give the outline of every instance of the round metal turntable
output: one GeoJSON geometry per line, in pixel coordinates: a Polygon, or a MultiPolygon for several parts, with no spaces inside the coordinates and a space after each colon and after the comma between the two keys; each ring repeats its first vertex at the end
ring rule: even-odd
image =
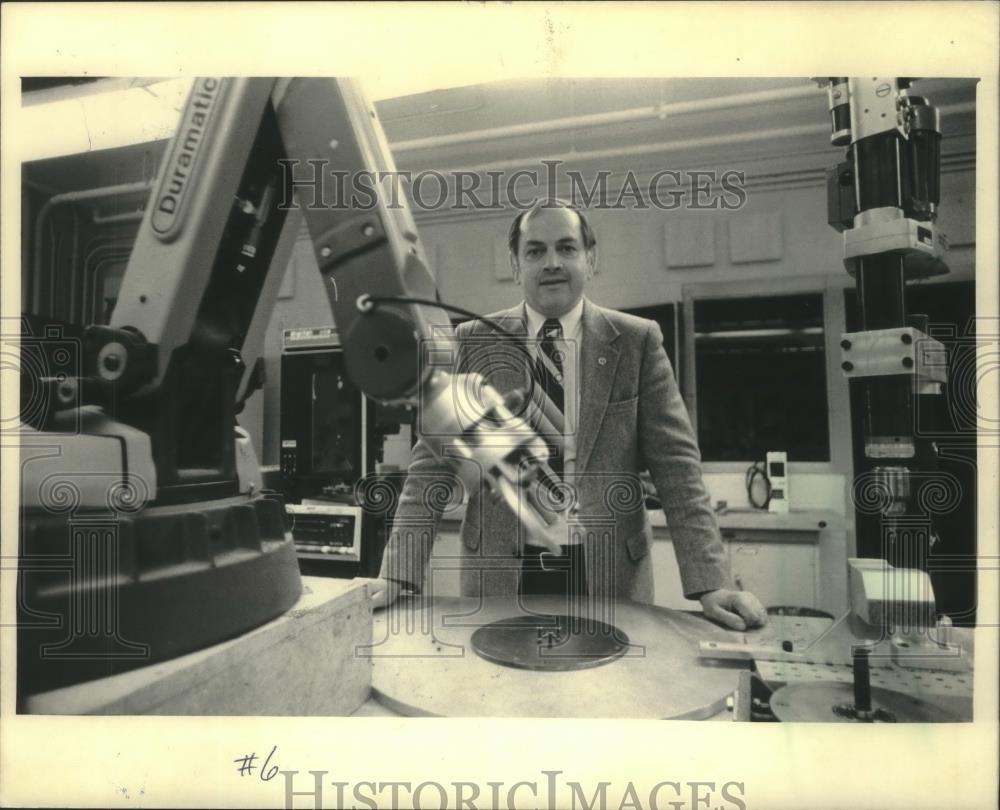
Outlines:
{"type": "Polygon", "coordinates": [[[628,636],[617,627],[600,621],[564,614],[523,615],[504,619],[476,629],[472,634],[471,643],[473,650],[486,660],[512,667],[537,670],[564,671],[600,666],[618,658],[626,652],[629,646],[628,636]]]}
{"type": "MultiPolygon", "coordinates": [[[[860,722],[853,712],[855,697],[853,684],[840,682],[817,682],[785,685],[774,692],[770,699],[771,710],[780,721],[843,722],[860,722]]],[[[873,687],[871,691],[871,722],[880,723],[893,722],[906,723],[961,722],[959,717],[934,704],[893,690],[873,687]]]]}
{"type": "Polygon", "coordinates": [[[390,609],[374,613],[372,648],[358,652],[373,658],[373,697],[388,708],[408,716],[493,717],[642,718],[704,719],[724,711],[726,698],[737,687],[738,671],[731,662],[719,663],[698,657],[699,641],[737,642],[743,635],[717,626],[698,614],[627,602],[612,603],[596,617],[567,616],[567,600],[554,597],[533,597],[521,604],[516,597],[480,599],[469,598],[401,599],[390,609]],[[571,630],[574,617],[582,623],[577,629],[594,631],[562,634],[563,629],[571,630]]]}

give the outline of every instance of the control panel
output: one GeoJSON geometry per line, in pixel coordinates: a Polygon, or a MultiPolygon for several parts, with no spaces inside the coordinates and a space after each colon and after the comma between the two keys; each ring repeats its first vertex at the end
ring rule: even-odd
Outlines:
{"type": "Polygon", "coordinates": [[[280,472],[284,480],[293,480],[297,473],[297,448],[298,442],[294,439],[284,439],[281,441],[280,466],[280,472]]]}
{"type": "Polygon", "coordinates": [[[768,508],[771,513],[785,514],[789,513],[789,499],[787,465],[787,452],[766,452],[766,473],[770,486],[770,496],[768,502],[768,508]]]}
{"type": "Polygon", "coordinates": [[[324,503],[314,504],[287,505],[286,510],[292,519],[292,531],[295,548],[300,557],[319,559],[323,558],[351,562],[361,562],[361,552],[362,508],[357,506],[324,503]]]}

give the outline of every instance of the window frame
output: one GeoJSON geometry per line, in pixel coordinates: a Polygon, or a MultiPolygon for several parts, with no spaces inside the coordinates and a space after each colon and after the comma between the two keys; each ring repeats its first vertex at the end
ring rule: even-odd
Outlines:
{"type": "MultiPolygon", "coordinates": [[[[766,297],[801,294],[822,294],[822,300],[827,392],[827,428],[829,432],[830,456],[829,461],[789,462],[789,474],[842,474],[850,478],[853,474],[852,441],[848,387],[840,369],[840,339],[846,328],[843,288],[853,285],[850,277],[843,272],[843,278],[819,275],[693,283],[681,285],[680,345],[678,354],[681,359],[680,388],[697,438],[697,374],[694,329],[694,302],[711,299],[766,297]]],[[[748,459],[735,461],[702,461],[704,473],[743,474],[752,463],[763,459],[748,459]]]]}

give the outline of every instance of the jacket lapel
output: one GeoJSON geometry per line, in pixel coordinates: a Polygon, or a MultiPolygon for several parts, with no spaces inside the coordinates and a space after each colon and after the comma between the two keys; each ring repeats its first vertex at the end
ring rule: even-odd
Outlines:
{"type": "Polygon", "coordinates": [[[580,417],[577,432],[577,451],[576,468],[578,472],[585,470],[599,431],[611,393],[612,385],[620,358],[620,350],[613,345],[619,334],[600,308],[585,299],[582,320],[582,341],[580,363],[580,417]]]}
{"type": "MultiPolygon", "coordinates": [[[[579,377],[580,403],[577,437],[576,471],[585,470],[603,420],[620,358],[620,351],[614,344],[620,334],[600,308],[585,298],[583,311],[579,377]]],[[[497,362],[488,375],[490,384],[501,394],[530,385],[530,367],[520,354],[511,359],[497,362]]],[[[490,318],[519,337],[518,342],[522,348],[527,348],[527,321],[523,304],[495,314],[490,318]]],[[[497,338],[497,348],[509,337],[498,334],[490,325],[478,321],[471,333],[477,337],[491,335],[497,338]]]]}

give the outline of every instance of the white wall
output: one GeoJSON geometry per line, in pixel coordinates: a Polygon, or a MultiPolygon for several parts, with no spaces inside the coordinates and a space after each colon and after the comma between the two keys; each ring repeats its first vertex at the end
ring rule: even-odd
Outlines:
{"type": "MultiPolygon", "coordinates": [[[[826,316],[829,409],[816,417],[829,419],[832,455],[830,462],[790,466],[793,508],[830,510],[847,518],[843,554],[853,553],[852,511],[847,483],[853,478],[848,387],[839,368],[839,336],[845,329],[842,290],[854,284],[842,265],[842,237],[827,224],[825,170],[843,157],[812,139],[797,143],[754,144],[752,151],[698,149],[692,153],[610,157],[600,167],[622,172],[634,168],[640,181],[659,169],[742,170],[746,175],[747,204],[739,210],[588,210],[598,238],[598,272],[586,292],[596,302],[616,309],[683,301],[687,297],[780,293],[793,288],[827,291],[826,316]]],[[[510,277],[506,245],[507,230],[514,211],[417,212],[416,219],[443,301],[485,314],[520,302],[520,290],[510,277]]],[[[305,232],[297,243],[284,290],[268,329],[265,354],[268,365],[268,383],[263,396],[257,394],[244,421],[260,443],[262,463],[277,464],[281,331],[290,327],[330,324],[329,308],[305,232]]],[[[947,141],[941,179],[940,226],[951,243],[948,281],[975,277],[975,132],[966,128],[947,141]]],[[[733,509],[746,506],[743,464],[705,464],[705,480],[713,500],[726,500],[733,509]]],[[[448,167],[447,149],[439,154],[441,171],[448,167]]],[[[391,447],[395,462],[402,460],[401,444],[391,447]]]]}
{"type": "MultiPolygon", "coordinates": [[[[841,236],[826,224],[825,188],[819,181],[789,188],[748,188],[748,205],[741,211],[595,211],[590,215],[599,241],[599,271],[586,293],[601,305],[620,308],[681,301],[685,291],[703,294],[731,294],[748,288],[780,292],[791,281],[837,290],[852,284],[841,262],[841,236]],[[712,263],[696,268],[667,268],[669,237],[684,239],[686,229],[710,238],[712,263]],[[740,251],[776,257],[757,261],[733,261],[740,251]]],[[[509,277],[505,240],[510,214],[490,212],[456,221],[436,220],[422,225],[421,233],[444,301],[481,312],[493,311],[521,301],[520,289],[509,277]]],[[[243,422],[253,432],[258,430],[263,464],[277,464],[281,334],[285,328],[331,323],[328,302],[306,234],[297,242],[284,289],[287,297],[279,300],[267,333],[265,355],[268,366],[268,382],[263,396],[256,395],[243,422]]],[[[974,171],[965,169],[944,174],[941,223],[952,244],[949,280],[972,277],[974,267],[974,171]]],[[[846,512],[842,480],[850,471],[846,451],[825,470],[812,469],[796,478],[796,503],[846,512]]],[[[841,448],[849,447],[846,382],[841,375],[836,352],[828,352],[830,395],[835,404],[831,440],[841,448]]],[[[742,476],[707,466],[707,483],[714,498],[743,504],[742,476]]],[[[834,339],[844,327],[842,323],[826,324],[834,339]]]]}

